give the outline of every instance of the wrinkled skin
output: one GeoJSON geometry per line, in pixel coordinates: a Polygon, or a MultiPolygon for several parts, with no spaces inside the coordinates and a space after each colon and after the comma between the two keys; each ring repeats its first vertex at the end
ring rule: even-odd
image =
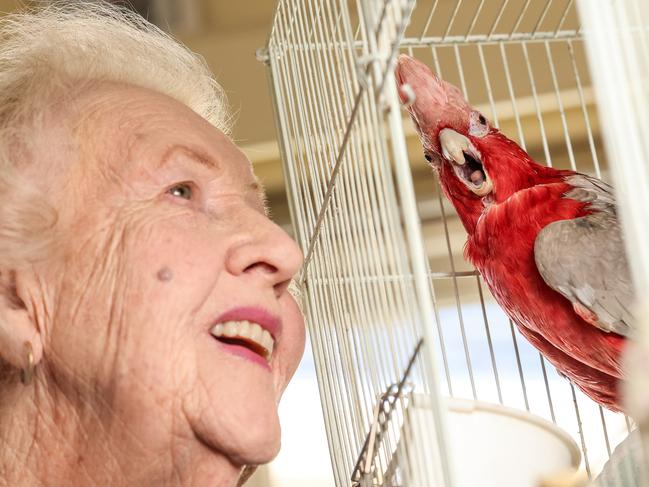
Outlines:
{"type": "Polygon", "coordinates": [[[17,297],[22,301],[37,359],[36,378],[28,388],[17,384],[13,393],[4,397],[0,421],[0,475],[7,485],[146,485],[234,485],[242,466],[267,462],[277,454],[281,438],[276,406],[303,353],[305,335],[302,317],[286,287],[303,260],[297,245],[266,216],[262,194],[246,158],[227,137],[183,105],[163,95],[135,87],[115,84],[96,84],[80,92],[73,104],[48,113],[42,130],[36,136],[34,159],[24,174],[44,191],[59,213],[57,245],[50,258],[15,273],[17,297]],[[282,320],[269,368],[229,353],[208,331],[218,315],[239,305],[260,308],[282,320]]]}

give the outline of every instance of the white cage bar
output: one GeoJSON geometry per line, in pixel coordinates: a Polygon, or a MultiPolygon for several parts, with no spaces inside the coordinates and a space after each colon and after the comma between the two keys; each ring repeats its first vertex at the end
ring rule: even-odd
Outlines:
{"type": "Polygon", "coordinates": [[[410,485],[407,479],[429,479],[424,485],[452,486],[439,394],[481,400],[527,410],[550,420],[572,435],[582,449],[582,467],[592,478],[633,426],[626,417],[603,410],[565,380],[529,345],[495,303],[476,272],[461,257],[465,235],[453,208],[443,199],[435,178],[422,161],[421,149],[408,120],[402,125],[392,76],[393,62],[399,51],[423,60],[441,77],[461,88],[468,100],[541,163],[569,168],[610,180],[606,155],[603,150],[581,29],[574,0],[435,0],[415,3],[407,0],[280,0],[268,46],[268,60],[294,229],[307,257],[301,278],[336,483],[340,487],[374,481],[386,485],[410,485]],[[390,421],[376,421],[377,408],[392,384],[399,383],[421,338],[425,339],[407,381],[411,392],[429,395],[434,405],[433,421],[416,425],[432,439],[426,451],[405,451],[395,464],[394,453],[404,449],[402,426],[410,395],[402,393],[390,406],[390,421]],[[370,445],[374,468],[364,476],[358,472],[370,445]]]}
{"type": "MultiPolygon", "coordinates": [[[[306,308],[323,401],[325,420],[337,485],[369,485],[374,481],[397,483],[410,476],[430,480],[437,485],[451,485],[443,426],[434,413],[433,421],[417,425],[417,430],[427,432],[431,449],[427,452],[410,452],[408,463],[391,470],[389,466],[401,437],[400,426],[408,398],[403,394],[384,402],[393,384],[408,381],[409,388],[430,395],[439,410],[433,347],[434,317],[428,296],[430,292],[420,236],[412,234],[416,212],[403,216],[395,185],[408,192],[408,181],[392,177],[391,166],[395,154],[405,160],[405,153],[389,139],[401,122],[392,77],[392,66],[413,2],[370,4],[351,12],[345,2],[281,2],[278,7],[268,52],[287,177],[296,232],[305,252],[305,263],[300,280],[306,291],[306,308]],[[386,124],[385,107],[392,106],[393,117],[386,124]],[[412,358],[413,366],[409,375],[404,377],[412,358]],[[426,341],[422,347],[417,346],[422,336],[426,341]],[[405,233],[401,225],[411,226],[405,233]]],[[[413,196],[406,194],[412,208],[416,208],[413,196]]]]}

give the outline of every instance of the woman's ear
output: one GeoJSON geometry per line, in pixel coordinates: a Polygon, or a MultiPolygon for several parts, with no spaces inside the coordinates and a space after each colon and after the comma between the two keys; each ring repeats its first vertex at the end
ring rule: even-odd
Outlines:
{"type": "Polygon", "coordinates": [[[26,341],[30,343],[33,355],[34,364],[38,364],[42,357],[42,342],[40,333],[33,318],[30,314],[23,299],[18,293],[20,275],[14,271],[0,271],[0,357],[9,364],[19,369],[23,369],[28,366],[28,355],[26,341]]]}

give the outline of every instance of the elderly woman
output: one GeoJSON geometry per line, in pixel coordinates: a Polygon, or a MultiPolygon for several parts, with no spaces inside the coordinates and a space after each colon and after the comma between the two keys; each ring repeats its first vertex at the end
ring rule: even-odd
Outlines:
{"type": "Polygon", "coordinates": [[[266,216],[263,193],[251,170],[251,164],[226,135],[227,119],[221,91],[200,59],[139,17],[110,7],[67,4],[5,18],[0,26],[0,353],[0,484],[9,486],[168,485],[235,485],[243,466],[266,463],[276,455],[281,439],[276,405],[304,350],[304,329],[301,315],[287,288],[303,257],[295,243],[266,216]]]}

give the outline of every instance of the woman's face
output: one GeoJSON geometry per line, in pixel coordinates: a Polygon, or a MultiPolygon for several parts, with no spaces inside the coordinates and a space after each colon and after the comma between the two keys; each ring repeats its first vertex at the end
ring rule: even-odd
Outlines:
{"type": "Polygon", "coordinates": [[[303,261],[297,245],[265,215],[263,196],[247,159],[227,137],[183,105],[162,95],[129,86],[106,85],[80,97],[79,110],[85,115],[75,128],[74,145],[51,130],[43,157],[52,169],[43,171],[52,198],[59,209],[62,251],[56,262],[41,263],[42,282],[57,283],[47,297],[48,317],[43,319],[44,363],[62,392],[82,410],[81,420],[104,422],[99,432],[113,431],[120,445],[138,443],[155,455],[172,455],[174,462],[188,461],[199,452],[222,452],[235,464],[268,462],[278,451],[280,436],[276,405],[304,350],[304,329],[302,317],[286,286],[303,261]],[[254,335],[244,339],[217,337],[213,334],[254,335]]]}

